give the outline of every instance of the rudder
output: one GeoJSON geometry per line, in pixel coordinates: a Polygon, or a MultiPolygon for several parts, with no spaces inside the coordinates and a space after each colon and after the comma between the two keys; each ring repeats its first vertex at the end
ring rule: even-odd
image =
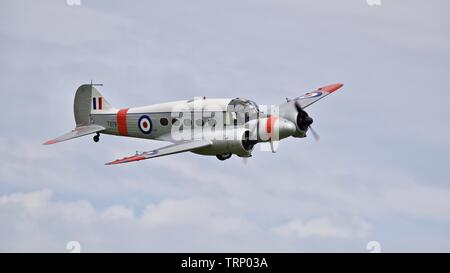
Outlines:
{"type": "Polygon", "coordinates": [[[110,104],[95,87],[91,84],[86,84],[80,86],[77,90],[75,95],[74,104],[74,115],[76,123],[76,126],[80,126],[87,125],[91,124],[91,120],[90,115],[95,114],[105,113],[116,110],[110,104]]]}

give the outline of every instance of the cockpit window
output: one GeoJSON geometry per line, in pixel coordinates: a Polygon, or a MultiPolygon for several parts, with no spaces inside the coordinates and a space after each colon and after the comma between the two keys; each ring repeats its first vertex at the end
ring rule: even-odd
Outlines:
{"type": "Polygon", "coordinates": [[[259,111],[259,107],[258,106],[254,101],[248,100],[248,102],[258,113],[259,111]]]}
{"type": "Polygon", "coordinates": [[[257,104],[252,101],[246,99],[236,98],[231,101],[228,106],[228,107],[227,111],[232,113],[233,122],[231,122],[231,124],[238,125],[242,125],[249,121],[249,120],[257,118],[259,111],[257,104]]]}

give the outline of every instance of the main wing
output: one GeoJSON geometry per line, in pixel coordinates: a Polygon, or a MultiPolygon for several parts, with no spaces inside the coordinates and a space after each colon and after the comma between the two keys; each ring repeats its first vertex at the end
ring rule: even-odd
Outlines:
{"type": "Polygon", "coordinates": [[[298,97],[292,100],[297,100],[302,108],[305,108],[323,98],[334,92],[343,86],[343,84],[339,83],[318,88],[317,90],[307,93],[304,95],[300,97],[298,97]]]}
{"type": "Polygon", "coordinates": [[[172,154],[184,152],[189,151],[200,148],[209,146],[213,143],[208,140],[195,140],[191,141],[185,141],[177,143],[157,149],[141,153],[137,153],[134,155],[129,157],[125,157],[105,164],[110,165],[119,164],[137,161],[158,157],[172,154]]]}

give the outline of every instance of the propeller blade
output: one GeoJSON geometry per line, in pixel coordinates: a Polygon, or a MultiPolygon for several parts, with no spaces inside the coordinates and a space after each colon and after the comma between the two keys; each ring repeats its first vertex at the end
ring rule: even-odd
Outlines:
{"type": "Polygon", "coordinates": [[[248,163],[248,157],[242,157],[242,162],[246,167],[248,163]]]}
{"type": "Polygon", "coordinates": [[[279,142],[280,141],[275,141],[271,139],[270,142],[270,146],[272,153],[276,153],[277,151],[278,146],[279,142]]]}
{"type": "Polygon", "coordinates": [[[301,106],[299,102],[297,101],[299,100],[295,100],[294,105],[297,111],[300,112],[304,112],[304,111],[301,106]]]}
{"type": "Polygon", "coordinates": [[[318,141],[320,140],[320,136],[319,135],[312,127],[313,126],[309,126],[309,128],[315,140],[318,141]]]}

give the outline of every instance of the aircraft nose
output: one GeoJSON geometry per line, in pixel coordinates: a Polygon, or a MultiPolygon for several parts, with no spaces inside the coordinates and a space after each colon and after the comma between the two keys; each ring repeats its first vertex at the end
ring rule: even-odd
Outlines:
{"type": "Polygon", "coordinates": [[[324,91],[329,93],[333,93],[334,92],[343,86],[343,84],[341,83],[335,83],[337,84],[333,84],[329,85],[319,88],[320,91],[324,91]]]}

